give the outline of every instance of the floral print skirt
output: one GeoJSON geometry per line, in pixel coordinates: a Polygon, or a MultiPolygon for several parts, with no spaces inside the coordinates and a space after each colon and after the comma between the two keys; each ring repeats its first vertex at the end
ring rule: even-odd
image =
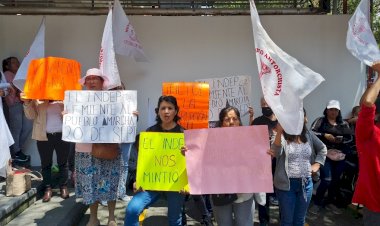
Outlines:
{"type": "Polygon", "coordinates": [[[91,153],[83,152],[75,152],[75,165],[76,177],[75,192],[77,198],[82,198],[84,204],[88,205],[96,202],[97,201],[111,201],[116,199],[125,195],[126,188],[124,183],[126,174],[122,166],[122,160],[120,154],[116,159],[112,160],[99,159],[92,156],[91,153]]]}

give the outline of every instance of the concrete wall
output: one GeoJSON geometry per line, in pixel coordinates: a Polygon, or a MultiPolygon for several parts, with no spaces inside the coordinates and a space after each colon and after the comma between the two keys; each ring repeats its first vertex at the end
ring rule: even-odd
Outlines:
{"type": "MultiPolygon", "coordinates": [[[[118,57],[118,64],[122,78],[128,89],[134,89],[138,91],[138,100],[140,115],[138,130],[143,130],[148,127],[153,111],[148,112],[148,98],[154,107],[161,92],[161,83],[165,81],[192,81],[196,79],[237,75],[252,75],[253,105],[257,116],[261,115],[259,101],[261,93],[254,50],[251,22],[249,16],[223,16],[174,17],[130,16],[130,19],[150,61],[149,63],[138,63],[124,57],[118,57]]],[[[262,16],[261,19],[264,27],[275,43],[288,53],[296,58],[301,62],[323,75],[326,80],[311,94],[306,98],[304,103],[310,121],[321,115],[328,100],[337,99],[341,101],[343,116],[347,115],[361,94],[362,83],[365,79],[365,75],[361,71],[359,62],[347,51],[345,44],[348,16],[328,16],[324,15],[308,16],[262,16]]],[[[98,54],[106,16],[48,16],[46,22],[46,56],[59,56],[78,60],[82,65],[82,75],[89,67],[96,67],[98,63],[98,54]]],[[[0,59],[13,55],[22,58],[32,42],[41,20],[42,16],[0,16],[0,59]]],[[[33,156],[33,165],[39,165],[39,160],[34,143],[30,143],[28,150],[33,156]]],[[[248,119],[244,117],[244,123],[247,124],[248,119]]]]}

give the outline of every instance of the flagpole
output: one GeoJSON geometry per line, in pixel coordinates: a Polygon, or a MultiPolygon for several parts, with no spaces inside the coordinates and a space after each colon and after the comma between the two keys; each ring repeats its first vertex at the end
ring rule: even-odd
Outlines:
{"type": "MultiPolygon", "coordinates": [[[[368,88],[368,86],[374,82],[374,79],[375,77],[373,69],[367,65],[366,64],[367,78],[367,86],[366,88],[368,88]]],[[[371,28],[372,31],[373,29],[373,14],[372,16],[373,8],[373,0],[369,0],[370,5],[369,6],[369,13],[368,22],[371,28]]]]}

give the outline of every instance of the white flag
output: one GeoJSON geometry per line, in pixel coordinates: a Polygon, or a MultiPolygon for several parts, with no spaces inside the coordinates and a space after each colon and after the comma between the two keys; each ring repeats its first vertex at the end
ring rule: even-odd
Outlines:
{"type": "Polygon", "coordinates": [[[17,72],[13,81],[13,83],[19,90],[23,91],[25,83],[29,65],[31,60],[36,59],[43,58],[45,55],[45,17],[43,17],[42,21],[39,28],[37,35],[36,35],[34,40],[22,62],[17,72]]]}
{"type": "Polygon", "coordinates": [[[108,81],[106,89],[111,89],[121,85],[121,82],[115,55],[113,40],[112,27],[112,10],[110,7],[106,22],[103,34],[100,52],[99,57],[99,68],[102,72],[102,74],[108,78],[108,81]]]}
{"type": "Polygon", "coordinates": [[[270,38],[262,26],[253,0],[250,0],[252,26],[255,45],[255,49],[260,79],[265,100],[272,109],[282,127],[289,134],[297,135],[301,133],[304,121],[303,106],[303,99],[325,79],[321,75],[313,71],[302,64],[279,48],[270,38]]]}
{"type": "Polygon", "coordinates": [[[113,26],[114,38],[115,50],[117,54],[123,55],[129,57],[129,56],[133,57],[137,61],[148,61],[144,53],[141,45],[137,37],[134,29],[132,25],[129,21],[119,1],[115,0],[114,3],[114,11],[113,26]]]}
{"type": "Polygon", "coordinates": [[[347,49],[350,51],[352,55],[369,66],[372,66],[374,62],[380,61],[380,51],[375,39],[369,23],[369,14],[370,10],[369,3],[370,0],[361,0],[353,15],[349,21],[346,42],[347,49]]]}

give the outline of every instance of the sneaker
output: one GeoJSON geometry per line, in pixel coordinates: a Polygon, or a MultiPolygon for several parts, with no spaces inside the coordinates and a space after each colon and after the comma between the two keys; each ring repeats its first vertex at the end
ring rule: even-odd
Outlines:
{"type": "Polygon", "coordinates": [[[130,196],[126,195],[123,197],[119,199],[126,202],[129,202],[132,198],[134,196],[130,196]]]}
{"type": "Polygon", "coordinates": [[[279,204],[278,199],[275,197],[270,196],[269,199],[270,204],[276,206],[280,205],[279,204]]]}
{"type": "Polygon", "coordinates": [[[316,215],[318,215],[319,214],[321,210],[321,206],[315,205],[314,205],[309,209],[309,213],[316,215]]]}
{"type": "Polygon", "coordinates": [[[25,162],[30,160],[30,156],[29,155],[25,155],[22,151],[20,151],[16,153],[15,156],[14,160],[20,162],[25,162]]]}
{"type": "Polygon", "coordinates": [[[333,212],[333,213],[338,215],[343,213],[343,211],[334,205],[333,204],[329,204],[324,207],[328,210],[333,212]]]}

